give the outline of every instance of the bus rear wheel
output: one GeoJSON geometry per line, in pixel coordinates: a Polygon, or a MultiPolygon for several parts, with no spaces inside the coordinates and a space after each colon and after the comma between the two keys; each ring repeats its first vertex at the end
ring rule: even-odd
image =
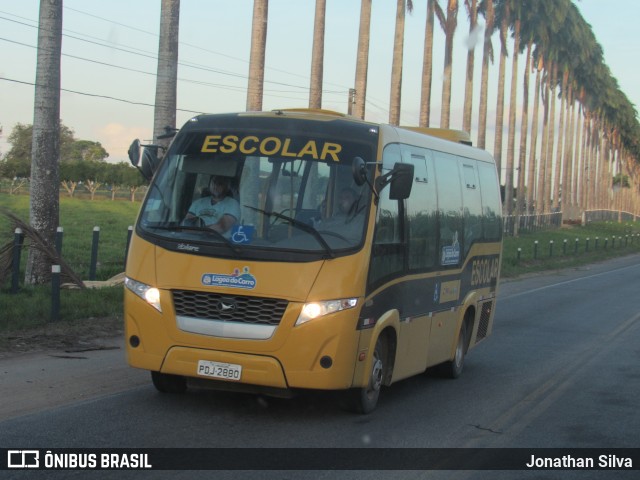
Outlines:
{"type": "Polygon", "coordinates": [[[467,347],[467,322],[463,320],[456,345],[454,357],[452,360],[444,363],[440,366],[440,370],[443,376],[453,379],[457,378],[462,374],[467,347]]]}
{"type": "Polygon", "coordinates": [[[377,340],[374,350],[371,369],[369,373],[369,379],[366,387],[353,389],[347,392],[349,410],[363,414],[371,413],[376,407],[379,399],[381,389],[383,384],[388,363],[388,352],[386,338],[382,334],[377,340]]]}
{"type": "Polygon", "coordinates": [[[152,382],[155,388],[160,392],[174,394],[181,394],[186,392],[187,388],[186,379],[181,376],[161,373],[152,370],[151,374],[152,382]]]}

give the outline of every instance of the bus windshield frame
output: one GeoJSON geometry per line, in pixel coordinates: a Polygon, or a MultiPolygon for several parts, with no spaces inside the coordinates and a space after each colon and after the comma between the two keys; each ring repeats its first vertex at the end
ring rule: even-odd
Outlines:
{"type": "Polygon", "coordinates": [[[310,261],[347,255],[362,249],[373,194],[367,185],[356,185],[351,166],[354,157],[361,157],[371,164],[376,161],[378,132],[363,128],[340,128],[331,122],[315,122],[273,118],[262,127],[242,122],[219,121],[189,122],[175,138],[153,179],[138,219],[136,231],[142,238],[169,250],[198,255],[281,261],[310,261]],[[206,211],[220,209],[232,217],[232,226],[224,232],[217,231],[195,214],[203,210],[198,205],[206,205],[206,211]],[[212,181],[223,178],[227,189],[225,203],[215,203],[211,198],[212,181]]]}

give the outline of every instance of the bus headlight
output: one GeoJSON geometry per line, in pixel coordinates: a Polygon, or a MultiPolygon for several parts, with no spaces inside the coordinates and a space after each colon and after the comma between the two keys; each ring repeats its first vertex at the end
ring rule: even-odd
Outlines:
{"type": "Polygon", "coordinates": [[[125,287],[144,300],[150,305],[157,309],[160,312],[162,312],[160,301],[160,292],[158,289],[132,279],[128,277],[125,277],[125,287]]]}
{"type": "Polygon", "coordinates": [[[358,298],[349,298],[347,299],[341,299],[318,302],[307,303],[304,305],[295,325],[300,325],[317,318],[336,312],[353,308],[358,304],[358,298]]]}

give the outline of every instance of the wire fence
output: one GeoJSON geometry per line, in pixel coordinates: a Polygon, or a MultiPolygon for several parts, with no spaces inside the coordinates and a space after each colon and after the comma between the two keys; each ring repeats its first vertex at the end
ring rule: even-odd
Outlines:
{"type": "Polygon", "coordinates": [[[551,228],[560,228],[562,224],[562,212],[555,212],[557,213],[541,214],[518,215],[504,216],[503,219],[503,231],[506,236],[513,236],[519,233],[529,233],[551,228]]]}
{"type": "MultiPolygon", "coordinates": [[[[563,211],[553,213],[543,214],[512,215],[503,217],[503,231],[505,236],[514,236],[520,233],[530,233],[542,230],[560,228],[563,224],[563,211]]],[[[614,210],[587,210],[582,213],[581,220],[570,222],[585,225],[594,222],[619,222],[624,223],[637,221],[640,217],[630,212],[614,210]]]]}
{"type": "Polygon", "coordinates": [[[600,222],[634,222],[638,220],[638,216],[629,212],[614,210],[592,210],[588,211],[585,211],[583,215],[583,223],[600,222]]]}

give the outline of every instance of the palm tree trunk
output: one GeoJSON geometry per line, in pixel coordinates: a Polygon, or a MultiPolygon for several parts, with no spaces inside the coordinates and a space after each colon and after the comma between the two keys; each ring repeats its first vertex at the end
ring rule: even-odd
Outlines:
{"type": "Polygon", "coordinates": [[[268,14],[268,0],[254,0],[253,10],[251,43],[249,73],[247,95],[247,111],[262,111],[265,65],[266,41],[267,34],[268,14]]]}
{"type": "Polygon", "coordinates": [[[445,28],[445,49],[444,62],[443,85],[441,107],[442,108],[440,126],[442,128],[448,129],[450,125],[451,89],[452,79],[452,68],[453,46],[454,35],[457,25],[457,18],[458,4],[457,0],[448,0],[447,14],[445,28]]]}
{"type": "Polygon", "coordinates": [[[556,212],[561,207],[560,198],[562,194],[562,205],[564,205],[564,191],[565,185],[562,184],[563,167],[563,148],[565,131],[564,130],[564,121],[566,106],[567,101],[568,103],[567,87],[568,77],[568,69],[565,68],[563,74],[563,78],[561,90],[561,100],[559,121],[558,134],[554,182],[554,194],[553,207],[556,212]]]}
{"type": "Polygon", "coordinates": [[[571,99],[571,110],[569,122],[569,125],[565,139],[566,158],[567,172],[567,205],[571,207],[575,204],[574,200],[573,181],[573,174],[574,170],[573,165],[573,143],[575,139],[576,106],[575,95],[574,91],[570,89],[571,99]]]}
{"type": "Polygon", "coordinates": [[[316,0],[313,41],[311,67],[309,108],[316,109],[320,109],[322,104],[323,69],[324,47],[325,23],[326,0],[316,0]]]}
{"type": "Polygon", "coordinates": [[[547,164],[545,184],[545,189],[547,193],[547,213],[551,211],[551,206],[550,195],[552,191],[552,171],[554,164],[553,152],[555,132],[555,101],[556,89],[557,69],[557,65],[555,62],[552,67],[549,89],[550,112],[549,119],[548,139],[547,144],[547,164]]]}
{"type": "MultiPolygon", "coordinates": [[[[62,33],[63,0],[40,1],[35,93],[34,100],[34,115],[31,166],[30,203],[29,210],[30,224],[42,237],[49,246],[53,245],[59,221],[59,168],[60,146],[60,96],[61,70],[60,66],[62,33]]],[[[51,277],[51,264],[43,250],[31,247],[28,254],[25,277],[25,283],[30,285],[46,283],[51,277]]]]}
{"type": "MultiPolygon", "coordinates": [[[[475,44],[469,46],[467,57],[464,105],[463,116],[463,130],[470,134],[471,128],[473,89],[474,62],[475,56],[475,44]]],[[[477,0],[471,0],[469,15],[470,17],[470,22],[469,37],[472,38],[477,27],[477,18],[478,14],[477,9],[477,0]]]]}
{"type": "Polygon", "coordinates": [[[540,167],[538,175],[537,212],[539,214],[545,213],[549,197],[546,183],[548,164],[548,154],[549,122],[549,100],[550,92],[549,88],[550,82],[550,72],[548,68],[546,70],[546,79],[542,87],[541,91],[543,103],[543,128],[540,155],[540,167]]]}
{"type": "Polygon", "coordinates": [[[515,145],[516,116],[517,104],[517,82],[520,29],[520,20],[516,20],[514,28],[514,48],[512,58],[512,70],[509,117],[508,130],[508,138],[507,159],[505,185],[505,197],[506,215],[512,214],[513,210],[514,169],[515,145]]]}
{"type": "Polygon", "coordinates": [[[178,56],[179,44],[179,26],[180,0],[161,0],[161,13],[156,88],[154,119],[154,143],[167,148],[171,138],[157,138],[161,135],[166,133],[166,128],[172,129],[176,128],[177,86],[178,56]]]}
{"type": "Polygon", "coordinates": [[[539,116],[539,111],[541,78],[541,61],[536,68],[536,81],[534,89],[534,105],[532,119],[532,124],[531,139],[529,153],[528,183],[527,196],[527,209],[528,213],[533,213],[534,202],[537,202],[536,183],[535,172],[536,174],[537,151],[538,122],[539,116]]]}
{"type": "Polygon", "coordinates": [[[370,34],[371,12],[371,0],[361,0],[361,7],[359,32],[355,81],[355,100],[353,110],[353,115],[364,120],[365,114],[365,108],[367,81],[368,61],[370,34]]]}
{"type": "Polygon", "coordinates": [[[506,40],[508,23],[505,18],[501,24],[500,33],[501,49],[499,66],[496,115],[496,120],[494,146],[494,157],[498,174],[499,181],[502,173],[501,170],[503,142],[504,104],[505,77],[507,52],[506,47],[506,40]]]}
{"type": "Polygon", "coordinates": [[[395,30],[393,56],[391,78],[390,104],[389,123],[392,125],[399,125],[401,101],[402,74],[403,52],[405,17],[405,0],[397,0],[397,5],[395,30]]]}
{"type": "Polygon", "coordinates": [[[484,37],[483,54],[481,78],[481,84],[479,106],[479,113],[478,136],[477,144],[478,148],[484,149],[486,145],[487,111],[488,85],[488,79],[489,65],[491,54],[491,37],[493,30],[494,18],[493,1],[489,1],[486,5],[485,19],[486,21],[484,37]]]}
{"type": "Polygon", "coordinates": [[[581,147],[577,156],[580,168],[579,166],[578,200],[578,204],[582,210],[586,210],[587,206],[587,199],[588,173],[586,159],[588,130],[588,113],[581,103],[582,114],[581,119],[582,123],[581,130],[581,147]]]}
{"type": "Polygon", "coordinates": [[[590,209],[596,209],[598,201],[596,196],[598,179],[598,169],[597,154],[599,142],[597,135],[596,119],[596,115],[595,113],[590,124],[591,134],[591,141],[589,157],[591,175],[590,194],[590,209]]]}
{"type": "Polygon", "coordinates": [[[595,111],[590,120],[589,131],[589,139],[588,160],[590,180],[589,189],[588,191],[589,195],[588,209],[595,209],[597,204],[596,193],[596,188],[598,179],[597,174],[597,158],[596,153],[598,146],[596,119],[595,111]]]}
{"type": "Polygon", "coordinates": [[[582,130],[581,123],[582,116],[581,114],[582,108],[579,102],[577,102],[576,109],[575,123],[574,126],[575,128],[573,133],[574,137],[573,146],[573,163],[574,167],[572,173],[572,197],[571,201],[574,206],[579,207],[579,198],[578,193],[579,191],[582,172],[580,161],[580,157],[581,139],[580,135],[582,130]]]}
{"type": "Polygon", "coordinates": [[[430,123],[430,109],[432,81],[433,41],[434,17],[434,2],[437,0],[427,0],[427,16],[426,20],[422,77],[419,125],[422,127],[429,127],[430,123]]]}
{"type": "MultiPolygon", "coordinates": [[[[520,135],[520,149],[518,167],[518,185],[516,207],[516,211],[518,215],[523,213],[525,205],[525,185],[527,141],[528,127],[528,116],[529,88],[530,70],[532,42],[528,42],[526,55],[523,88],[523,100],[520,135]]],[[[531,158],[529,162],[534,163],[534,158],[531,158]]],[[[529,176],[529,183],[533,183],[529,176]]]]}

